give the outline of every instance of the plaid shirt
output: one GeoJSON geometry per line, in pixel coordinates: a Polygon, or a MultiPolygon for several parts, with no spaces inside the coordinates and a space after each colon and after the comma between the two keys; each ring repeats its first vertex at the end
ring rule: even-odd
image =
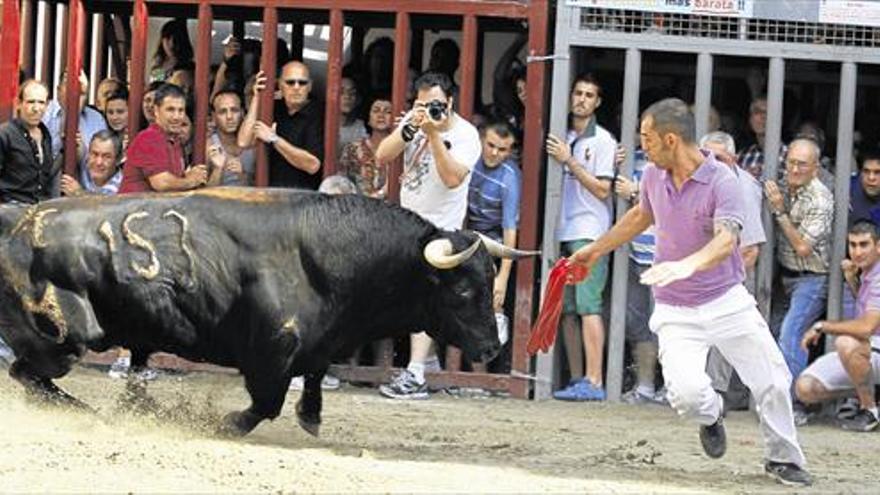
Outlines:
{"type": "Polygon", "coordinates": [[[780,188],[784,196],[785,210],[797,231],[812,247],[812,253],[805,258],[798,255],[786,237],[781,228],[776,228],[777,251],[779,263],[786,269],[799,272],[806,271],[821,274],[828,273],[830,265],[833,215],[834,209],[833,195],[817,177],[791,195],[786,185],[782,184],[780,188]]]}
{"type": "MultiPolygon", "coordinates": [[[[743,169],[747,171],[759,181],[765,178],[763,169],[764,163],[764,148],[756,143],[748,147],[738,155],[737,164],[743,169]]],[[[784,170],[784,162],[788,147],[782,144],[778,153],[779,165],[778,170],[784,170]]]]}

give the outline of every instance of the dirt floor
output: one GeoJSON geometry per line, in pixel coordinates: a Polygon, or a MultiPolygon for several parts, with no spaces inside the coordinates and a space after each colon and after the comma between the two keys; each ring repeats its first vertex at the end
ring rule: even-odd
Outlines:
{"type": "MultiPolygon", "coordinates": [[[[97,415],[40,407],[26,401],[20,388],[3,373],[0,383],[0,492],[285,492],[591,492],[595,493],[792,492],[763,475],[757,423],[748,412],[733,412],[728,418],[729,450],[724,458],[712,461],[702,454],[695,425],[681,421],[667,407],[523,401],[497,398],[459,398],[441,393],[424,402],[396,402],[383,399],[373,390],[348,387],[325,394],[325,416],[320,439],[313,438],[299,429],[292,414],[298,393],[290,391],[282,418],[263,424],[243,440],[226,440],[212,436],[220,415],[248,404],[239,376],[201,373],[163,377],[150,385],[150,394],[161,403],[161,417],[139,415],[120,406],[125,384],[93,369],[79,368],[58,384],[99,410],[97,415]]],[[[876,476],[880,433],[862,434],[844,432],[827,423],[802,428],[801,438],[816,484],[806,492],[880,493],[880,477],[876,476]]]]}

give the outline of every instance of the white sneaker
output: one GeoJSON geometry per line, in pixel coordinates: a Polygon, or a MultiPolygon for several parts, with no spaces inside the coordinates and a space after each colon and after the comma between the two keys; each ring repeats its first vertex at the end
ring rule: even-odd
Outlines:
{"type": "MultiPolygon", "coordinates": [[[[336,390],[340,388],[341,384],[340,380],[336,377],[326,373],[322,380],[321,385],[321,390],[336,390]]],[[[304,376],[296,376],[290,381],[289,390],[300,391],[304,388],[304,376]]]]}
{"type": "Polygon", "coordinates": [[[111,366],[108,372],[108,377],[115,379],[120,379],[127,378],[130,367],[130,359],[129,355],[124,357],[118,357],[111,366]]]}

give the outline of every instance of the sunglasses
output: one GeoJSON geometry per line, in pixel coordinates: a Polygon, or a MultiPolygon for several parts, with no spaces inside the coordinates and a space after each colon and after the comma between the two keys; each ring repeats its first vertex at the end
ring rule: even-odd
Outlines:
{"type": "Polygon", "coordinates": [[[289,86],[306,86],[310,84],[310,80],[306,79],[287,79],[283,81],[285,82],[284,83],[289,86]]]}

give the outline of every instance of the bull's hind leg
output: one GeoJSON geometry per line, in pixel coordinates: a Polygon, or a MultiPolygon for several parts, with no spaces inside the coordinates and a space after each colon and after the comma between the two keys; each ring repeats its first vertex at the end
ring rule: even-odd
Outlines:
{"type": "Polygon", "coordinates": [[[18,359],[10,366],[9,375],[24,386],[29,396],[42,402],[55,405],[66,406],[93,412],[95,411],[89,406],[66,392],[53,383],[51,379],[39,375],[26,360],[18,359]]]}
{"type": "Polygon", "coordinates": [[[296,405],[296,412],[299,425],[307,432],[316,437],[318,436],[321,422],[322,398],[321,382],[325,373],[321,373],[308,373],[304,375],[304,384],[302,393],[300,398],[296,405]]]}
{"type": "Polygon", "coordinates": [[[219,432],[223,434],[238,437],[246,435],[265,419],[274,419],[279,415],[283,406],[290,380],[262,370],[244,373],[245,384],[252,401],[251,406],[247,409],[230,413],[225,416],[219,432]]]}

